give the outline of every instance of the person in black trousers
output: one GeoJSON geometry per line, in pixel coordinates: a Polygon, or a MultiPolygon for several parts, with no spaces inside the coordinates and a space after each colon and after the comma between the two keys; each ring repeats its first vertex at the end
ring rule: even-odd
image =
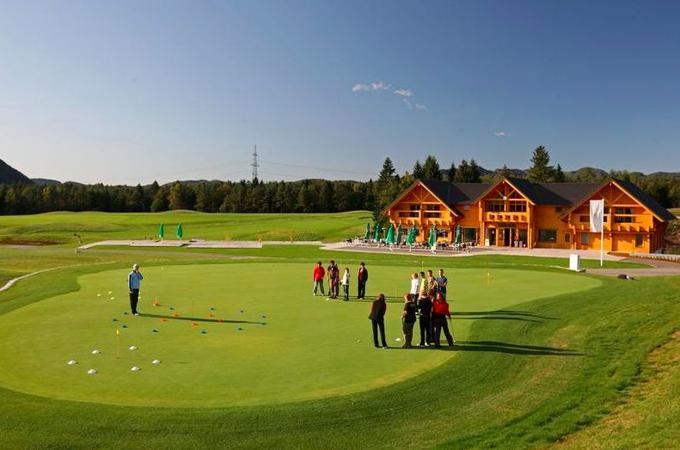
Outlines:
{"type": "Polygon", "coordinates": [[[365,266],[364,262],[361,262],[359,270],[357,280],[358,278],[358,286],[357,299],[364,299],[365,295],[366,283],[368,279],[368,271],[365,266]]]}
{"type": "Polygon", "coordinates": [[[380,331],[382,344],[382,348],[388,348],[386,341],[384,323],[384,317],[386,310],[386,303],[384,294],[380,293],[372,305],[370,313],[368,317],[372,323],[372,328],[374,344],[376,348],[380,348],[377,332],[379,327],[380,331]]]}
{"type": "Polygon", "coordinates": [[[419,297],[417,305],[419,316],[420,340],[419,347],[427,346],[433,341],[432,334],[432,324],[431,320],[432,308],[432,301],[427,295],[419,297]]]}

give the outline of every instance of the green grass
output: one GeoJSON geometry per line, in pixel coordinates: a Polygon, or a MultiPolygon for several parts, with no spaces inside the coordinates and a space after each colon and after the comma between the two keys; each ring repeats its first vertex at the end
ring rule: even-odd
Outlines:
{"type": "MultiPolygon", "coordinates": [[[[280,247],[255,250],[204,251],[105,249],[76,254],[69,248],[1,249],[0,270],[22,272],[54,266],[73,266],[33,277],[0,294],[0,353],[2,357],[0,385],[4,387],[13,364],[25,375],[14,379],[16,390],[0,388],[0,430],[4,447],[130,448],[299,447],[309,448],[504,447],[548,446],[605,418],[647,374],[643,368],[650,351],[666,341],[680,322],[680,278],[642,279],[634,282],[569,273],[549,266],[567,264],[560,259],[500,256],[443,259],[426,257],[330,252],[308,247],[280,247]],[[49,355],[44,350],[77,347],[87,362],[91,345],[83,341],[104,329],[110,338],[112,313],[122,313],[124,291],[110,304],[95,296],[105,285],[119,283],[132,262],[140,262],[147,273],[143,294],[147,303],[158,279],[169,285],[183,285],[181,275],[166,278],[164,273],[173,274],[219,271],[229,283],[230,277],[274,264],[261,283],[258,278],[240,280],[267,301],[268,325],[236,334],[235,325],[223,328],[211,323],[206,336],[195,335],[189,324],[153,322],[172,328],[191,345],[212,342],[228,347],[230,339],[244,339],[235,356],[250,350],[250,360],[237,370],[225,363],[224,380],[234,383],[231,369],[241,374],[241,406],[229,406],[240,386],[219,387],[227,399],[207,399],[203,380],[176,383],[177,404],[186,404],[188,388],[196,390],[198,403],[190,407],[121,406],[60,399],[77,390],[84,400],[106,401],[119,386],[126,403],[149,404],[154,395],[169,392],[163,376],[144,367],[142,373],[129,374],[127,360],[120,378],[88,392],[69,377],[75,374],[47,369],[44,377],[27,370],[32,360],[64,362],[72,357],[57,351],[49,355]],[[451,278],[461,286],[454,308],[463,313],[453,320],[462,344],[457,352],[378,350],[362,346],[370,336],[366,304],[326,302],[309,294],[309,261],[333,258],[356,269],[357,262],[364,259],[372,270],[369,290],[389,289],[397,280],[407,285],[401,274],[423,267],[448,266],[449,272],[469,275],[451,278]],[[287,348],[272,358],[262,332],[285,340],[300,322],[304,313],[325,319],[328,327],[312,326],[308,346],[296,343],[289,353],[307,370],[300,374],[280,361],[289,355],[287,348]],[[345,389],[345,395],[289,402],[317,382],[345,389]],[[268,279],[276,280],[291,277],[290,290],[268,288],[268,279]],[[262,355],[262,382],[249,376],[262,355]],[[332,342],[361,332],[363,343],[332,342]],[[484,275],[488,270],[499,287],[487,291],[484,275]],[[282,393],[267,392],[266,384],[289,384],[282,393]],[[373,378],[385,372],[390,379],[384,386],[373,378]],[[128,385],[131,375],[141,375],[138,385],[128,385]],[[160,385],[151,387],[148,379],[157,375],[160,385]],[[297,289],[297,266],[303,272],[297,289]],[[351,388],[359,380],[364,388],[351,388]]],[[[130,320],[130,333],[140,333],[140,362],[150,359],[145,349],[177,348],[167,328],[156,335],[130,320]]],[[[647,447],[668,447],[680,426],[677,414],[665,416],[666,433],[656,433],[648,426],[638,436],[647,447]]],[[[389,303],[388,336],[393,339],[398,328],[397,305],[389,303]]],[[[85,380],[98,382],[117,366],[108,359],[98,375],[85,380]]],[[[175,372],[172,353],[158,369],[175,372]]],[[[669,404],[678,404],[671,392],[660,392],[669,404]]],[[[213,297],[197,301],[204,314],[213,297]]],[[[200,290],[221,292],[219,283],[200,290]]],[[[235,283],[235,293],[248,288],[235,283]]],[[[82,361],[75,371],[87,368],[82,361]]],[[[186,348],[178,356],[191,355],[186,348]]]]}
{"type": "MultiPolygon", "coordinates": [[[[455,353],[428,351],[394,351],[374,353],[367,319],[369,302],[342,302],[310,297],[309,264],[254,263],[151,267],[144,270],[146,279],[142,305],[145,317],[126,316],[125,270],[110,270],[78,278],[80,291],[47,299],[0,316],[0,384],[15,390],[53,398],[125,405],[166,406],[232,406],[279,403],[341,395],[393,384],[423,373],[447,361],[455,353]],[[91,367],[100,372],[95,378],[84,373],[91,367]],[[135,365],[144,368],[140,374],[128,372],[135,365]],[[149,364],[156,357],[164,362],[159,367],[149,364]],[[81,363],[77,366],[65,365],[72,358],[81,363]],[[133,344],[140,348],[132,353],[126,349],[133,344]],[[159,307],[150,306],[155,299],[163,304],[159,307]],[[100,355],[91,355],[93,349],[102,350],[100,355]],[[247,280],[259,280],[267,282],[252,284],[247,280]],[[14,348],[26,349],[18,355],[14,348]]],[[[453,326],[459,338],[465,340],[474,321],[494,311],[538,298],[546,291],[554,295],[592,288],[601,284],[595,279],[549,272],[537,277],[534,272],[517,270],[447,269],[455,289],[451,294],[457,313],[453,326]]],[[[399,346],[401,295],[408,288],[409,270],[385,266],[372,266],[371,291],[390,294],[387,330],[391,345],[399,346]]]]}
{"type": "MultiPolygon", "coordinates": [[[[38,247],[0,247],[0,282],[33,271],[61,267],[22,281],[0,296],[0,432],[3,448],[95,448],[99,447],[198,448],[248,447],[252,448],[547,447],[573,435],[572,445],[590,448],[599,445],[669,447],[679,439],[677,373],[642,398],[637,390],[656,375],[649,367],[650,353],[668,340],[680,321],[680,278],[641,279],[633,282],[566,272],[567,259],[498,255],[460,258],[325,251],[312,246],[266,246],[261,249],[208,250],[113,247],[74,253],[74,231],[86,242],[112,238],[140,238],[154,235],[161,220],[171,235],[177,222],[184,223],[187,238],[276,239],[316,239],[336,241],[361,232],[371,213],[362,212],[333,215],[215,215],[177,212],[157,214],[57,213],[33,216],[0,217],[0,241],[54,240],[62,244],[38,247]],[[353,269],[363,260],[371,270],[369,293],[384,289],[391,297],[407,289],[409,271],[444,266],[456,287],[454,329],[461,344],[457,351],[377,350],[371,348],[367,304],[326,301],[309,295],[311,262],[333,258],[353,269]],[[159,317],[125,317],[124,277],[133,261],[142,264],[146,277],[143,292],[144,311],[158,314],[171,304],[183,315],[205,319],[212,305],[218,318],[257,322],[265,312],[268,325],[181,321],[160,322],[159,317]],[[608,428],[625,400],[642,418],[654,414],[658,421],[642,420],[624,434],[608,428]],[[115,327],[127,323],[120,338],[121,359],[115,359],[115,327]],[[91,378],[83,374],[96,361],[99,374],[91,378]],[[156,309],[148,304],[155,296],[164,306],[156,309]],[[158,368],[148,363],[156,356],[164,362],[158,368]],[[64,364],[71,357],[81,362],[74,368],[64,364]],[[139,346],[137,353],[122,350],[132,343],[139,346]],[[142,366],[142,373],[129,373],[132,364],[142,366]],[[114,300],[96,296],[112,290],[114,300]],[[90,352],[96,346],[103,352],[95,358],[90,352]]],[[[399,303],[388,303],[387,332],[392,344],[399,333],[399,303]]],[[[624,262],[605,262],[605,268],[644,267],[624,262]]],[[[598,262],[585,260],[585,268],[597,267],[598,262]]]]}
{"type": "Polygon", "coordinates": [[[184,239],[199,237],[204,239],[305,241],[310,240],[337,241],[362,234],[366,223],[372,220],[372,213],[364,211],[330,214],[213,214],[188,211],[171,211],[162,213],[142,213],[58,212],[34,215],[0,216],[0,240],[18,240],[51,241],[74,244],[78,242],[73,233],[79,234],[83,242],[89,242],[106,239],[139,239],[156,236],[160,222],[165,224],[166,238],[174,239],[176,224],[183,223],[184,239]]]}

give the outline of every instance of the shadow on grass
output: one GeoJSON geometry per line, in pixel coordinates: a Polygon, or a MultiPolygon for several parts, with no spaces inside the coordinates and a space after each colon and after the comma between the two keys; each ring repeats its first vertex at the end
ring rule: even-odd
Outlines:
{"type": "Polygon", "coordinates": [[[497,310],[493,311],[456,311],[452,312],[452,315],[459,316],[473,316],[477,315],[492,316],[501,316],[522,317],[535,319],[550,320],[558,320],[559,318],[540,315],[538,314],[523,311],[509,310],[497,310]]]}
{"type": "Polygon", "coordinates": [[[140,317],[163,318],[169,320],[175,320],[192,321],[199,322],[222,323],[252,324],[262,325],[267,323],[265,322],[252,321],[242,320],[232,320],[226,319],[208,318],[186,317],[174,317],[170,315],[144,313],[140,313],[140,317]]]}
{"type": "Polygon", "coordinates": [[[583,353],[567,349],[539,346],[519,344],[514,344],[496,341],[459,341],[454,347],[443,346],[438,350],[450,351],[490,352],[512,354],[525,355],[546,356],[550,355],[555,356],[583,356],[583,353]]]}

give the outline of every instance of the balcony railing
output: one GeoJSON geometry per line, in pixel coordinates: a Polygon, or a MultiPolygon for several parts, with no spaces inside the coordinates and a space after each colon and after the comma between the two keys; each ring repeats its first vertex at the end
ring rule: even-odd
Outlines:
{"type": "Polygon", "coordinates": [[[492,222],[504,222],[527,223],[528,221],[528,217],[526,213],[512,212],[485,212],[485,221],[492,222]]]}

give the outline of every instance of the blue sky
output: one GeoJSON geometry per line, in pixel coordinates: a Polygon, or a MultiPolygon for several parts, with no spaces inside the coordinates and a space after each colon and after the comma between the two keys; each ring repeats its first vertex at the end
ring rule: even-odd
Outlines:
{"type": "Polygon", "coordinates": [[[385,156],[391,156],[400,172],[411,169],[414,160],[434,153],[442,166],[472,158],[485,167],[527,167],[532,148],[544,144],[565,169],[589,166],[645,171],[680,170],[680,2],[504,1],[227,1],[27,1],[4,2],[0,8],[0,158],[31,176],[81,181],[132,184],[195,178],[248,179],[251,148],[257,143],[263,180],[311,177],[367,179],[377,173],[385,156]]]}

